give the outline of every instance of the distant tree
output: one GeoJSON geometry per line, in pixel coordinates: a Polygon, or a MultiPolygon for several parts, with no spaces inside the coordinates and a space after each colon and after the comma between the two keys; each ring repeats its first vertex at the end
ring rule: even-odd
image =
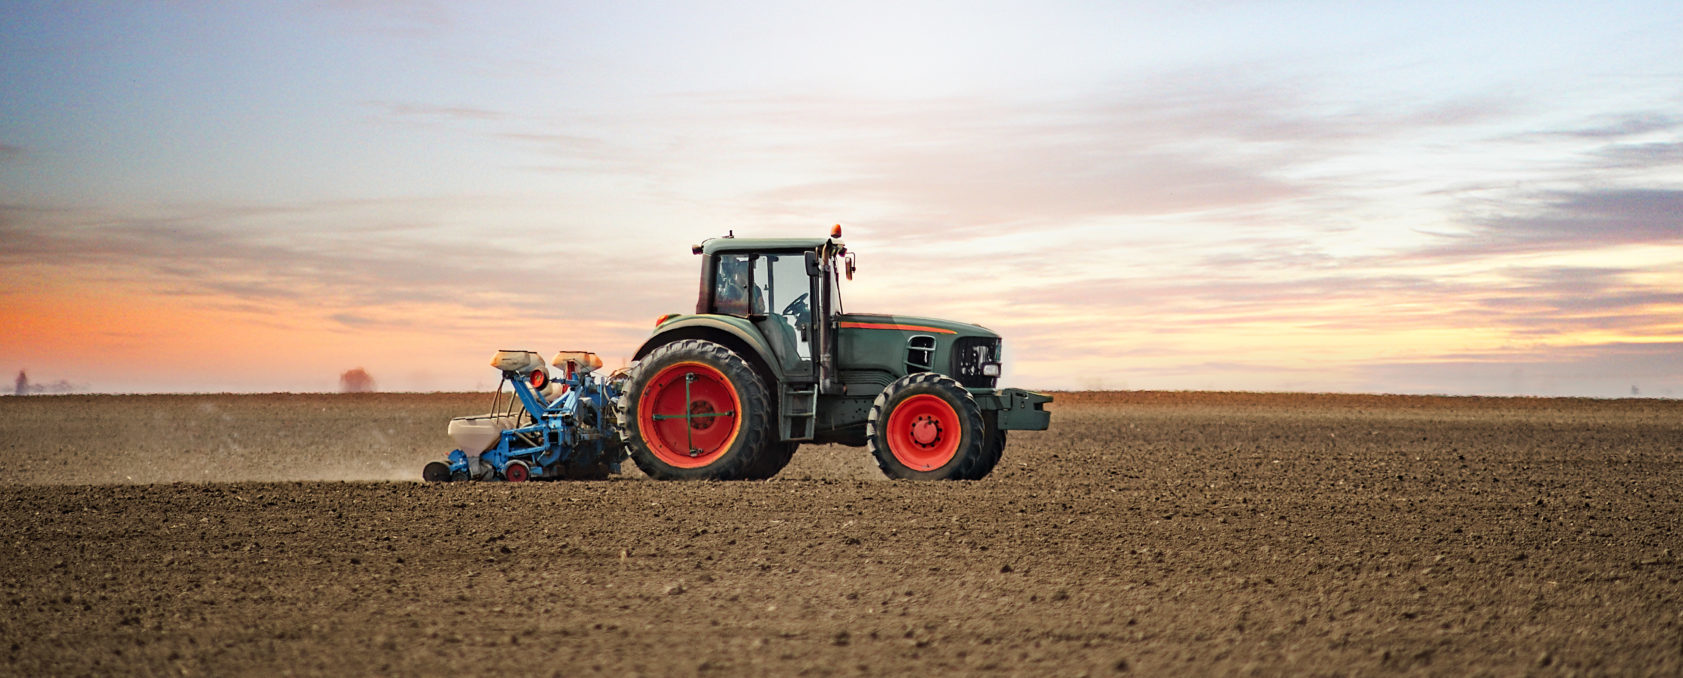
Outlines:
{"type": "Polygon", "coordinates": [[[376,391],[376,385],[374,380],[363,367],[357,367],[343,373],[340,378],[340,388],[342,393],[364,393],[376,391]]]}
{"type": "Polygon", "coordinates": [[[26,371],[20,370],[16,378],[15,389],[15,395],[56,394],[72,393],[87,390],[87,384],[74,384],[65,379],[61,379],[53,382],[32,382],[27,376],[26,371]]]}

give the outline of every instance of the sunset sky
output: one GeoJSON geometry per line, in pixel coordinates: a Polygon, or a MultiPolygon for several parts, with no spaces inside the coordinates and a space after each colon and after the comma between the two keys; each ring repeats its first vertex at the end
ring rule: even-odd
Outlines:
{"type": "Polygon", "coordinates": [[[364,366],[383,390],[489,390],[498,378],[487,362],[496,348],[593,349],[618,366],[665,312],[693,310],[698,265],[688,246],[710,236],[820,236],[840,222],[860,268],[844,299],[849,310],[929,315],[982,323],[1005,336],[1008,384],[1043,389],[1175,389],[1683,397],[1683,3],[1667,2],[978,2],[434,3],[430,2],[6,2],[0,10],[0,370],[95,392],[335,391],[341,371],[364,366]]]}

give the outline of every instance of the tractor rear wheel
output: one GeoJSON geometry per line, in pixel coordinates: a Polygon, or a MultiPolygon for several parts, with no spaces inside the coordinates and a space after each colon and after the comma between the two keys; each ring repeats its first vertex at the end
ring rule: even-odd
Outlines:
{"type": "Polygon", "coordinates": [[[749,478],[764,450],[773,445],[768,390],[754,370],[741,356],[714,342],[692,339],[677,341],[657,348],[640,361],[628,381],[618,408],[622,436],[633,461],[649,476],[661,480],[732,480],[749,478]]]}
{"type": "Polygon", "coordinates": [[[875,399],[867,417],[867,446],[885,475],[895,479],[946,480],[965,479],[982,464],[987,453],[985,424],[979,405],[965,388],[951,377],[925,371],[906,376],[888,385],[875,399]]]}
{"type": "Polygon", "coordinates": [[[788,464],[799,445],[797,442],[770,442],[746,473],[743,479],[754,480],[764,480],[775,476],[788,464]]]}

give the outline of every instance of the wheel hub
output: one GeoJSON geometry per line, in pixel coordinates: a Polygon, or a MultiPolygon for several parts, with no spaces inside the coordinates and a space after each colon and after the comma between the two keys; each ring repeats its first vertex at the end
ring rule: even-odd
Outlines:
{"type": "Polygon", "coordinates": [[[939,443],[942,431],[938,420],[928,415],[920,415],[913,423],[911,427],[911,436],[915,444],[925,448],[932,447],[939,443]]]}
{"type": "Polygon", "coordinates": [[[943,467],[952,461],[966,438],[965,425],[954,406],[938,393],[916,393],[892,403],[881,435],[894,459],[912,472],[926,472],[943,467]]]}
{"type": "Polygon", "coordinates": [[[709,402],[703,401],[694,401],[688,406],[689,426],[693,429],[699,431],[711,428],[718,418],[713,416],[716,412],[709,402]]]}

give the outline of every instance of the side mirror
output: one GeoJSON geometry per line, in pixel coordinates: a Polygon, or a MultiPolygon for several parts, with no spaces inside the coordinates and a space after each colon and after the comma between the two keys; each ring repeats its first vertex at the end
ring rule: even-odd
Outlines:
{"type": "Polygon", "coordinates": [[[818,254],[812,250],[805,252],[805,259],[806,269],[809,276],[816,277],[821,276],[821,269],[818,254]]]}
{"type": "Polygon", "coordinates": [[[850,253],[846,257],[845,271],[846,277],[849,281],[853,279],[853,275],[856,269],[854,255],[850,253]]]}

